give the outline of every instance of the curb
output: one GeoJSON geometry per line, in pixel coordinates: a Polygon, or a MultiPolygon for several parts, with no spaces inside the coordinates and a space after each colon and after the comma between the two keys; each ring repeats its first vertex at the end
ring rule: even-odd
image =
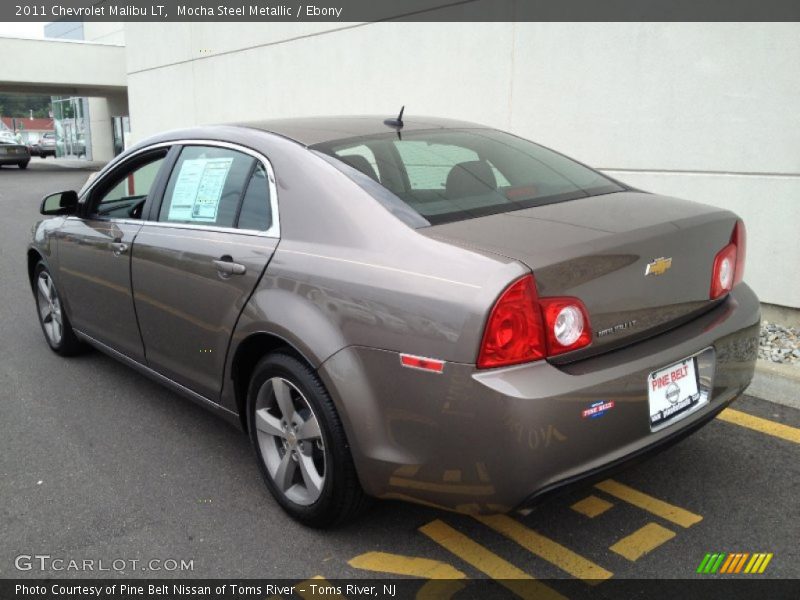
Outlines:
{"type": "Polygon", "coordinates": [[[745,391],[746,394],[772,402],[800,409],[800,366],[775,363],[759,359],[756,364],[756,368],[752,382],[745,391]]]}

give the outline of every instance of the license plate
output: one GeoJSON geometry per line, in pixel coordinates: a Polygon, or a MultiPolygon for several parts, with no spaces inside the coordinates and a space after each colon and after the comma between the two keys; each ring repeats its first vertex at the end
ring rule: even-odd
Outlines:
{"type": "Polygon", "coordinates": [[[650,423],[652,430],[670,421],[678,419],[685,415],[693,408],[707,401],[707,394],[701,392],[698,387],[697,368],[695,358],[691,357],[652,373],[648,377],[648,388],[650,423]]]}

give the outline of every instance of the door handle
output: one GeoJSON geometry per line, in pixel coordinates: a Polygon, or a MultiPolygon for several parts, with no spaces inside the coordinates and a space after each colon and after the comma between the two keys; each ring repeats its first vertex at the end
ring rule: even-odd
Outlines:
{"type": "Polygon", "coordinates": [[[120,242],[112,242],[111,245],[112,251],[115,256],[120,256],[128,250],[128,245],[124,243],[120,242]]]}
{"type": "Polygon", "coordinates": [[[246,269],[245,265],[233,262],[232,258],[226,255],[217,260],[213,260],[213,263],[220,274],[224,276],[237,275],[241,275],[245,273],[246,269]]]}

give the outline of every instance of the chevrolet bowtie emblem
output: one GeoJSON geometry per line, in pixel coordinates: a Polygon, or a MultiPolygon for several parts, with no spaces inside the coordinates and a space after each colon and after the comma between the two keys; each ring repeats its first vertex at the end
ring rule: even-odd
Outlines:
{"type": "Polygon", "coordinates": [[[654,260],[646,265],[645,276],[654,275],[663,275],[671,266],[672,262],[672,258],[661,257],[654,260]]]}

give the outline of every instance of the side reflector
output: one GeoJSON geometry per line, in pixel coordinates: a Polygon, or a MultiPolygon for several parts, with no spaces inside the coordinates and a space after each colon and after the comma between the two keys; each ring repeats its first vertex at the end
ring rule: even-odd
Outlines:
{"type": "Polygon", "coordinates": [[[443,373],[444,361],[406,354],[401,354],[400,357],[401,365],[405,367],[418,369],[438,373],[443,373]]]}

